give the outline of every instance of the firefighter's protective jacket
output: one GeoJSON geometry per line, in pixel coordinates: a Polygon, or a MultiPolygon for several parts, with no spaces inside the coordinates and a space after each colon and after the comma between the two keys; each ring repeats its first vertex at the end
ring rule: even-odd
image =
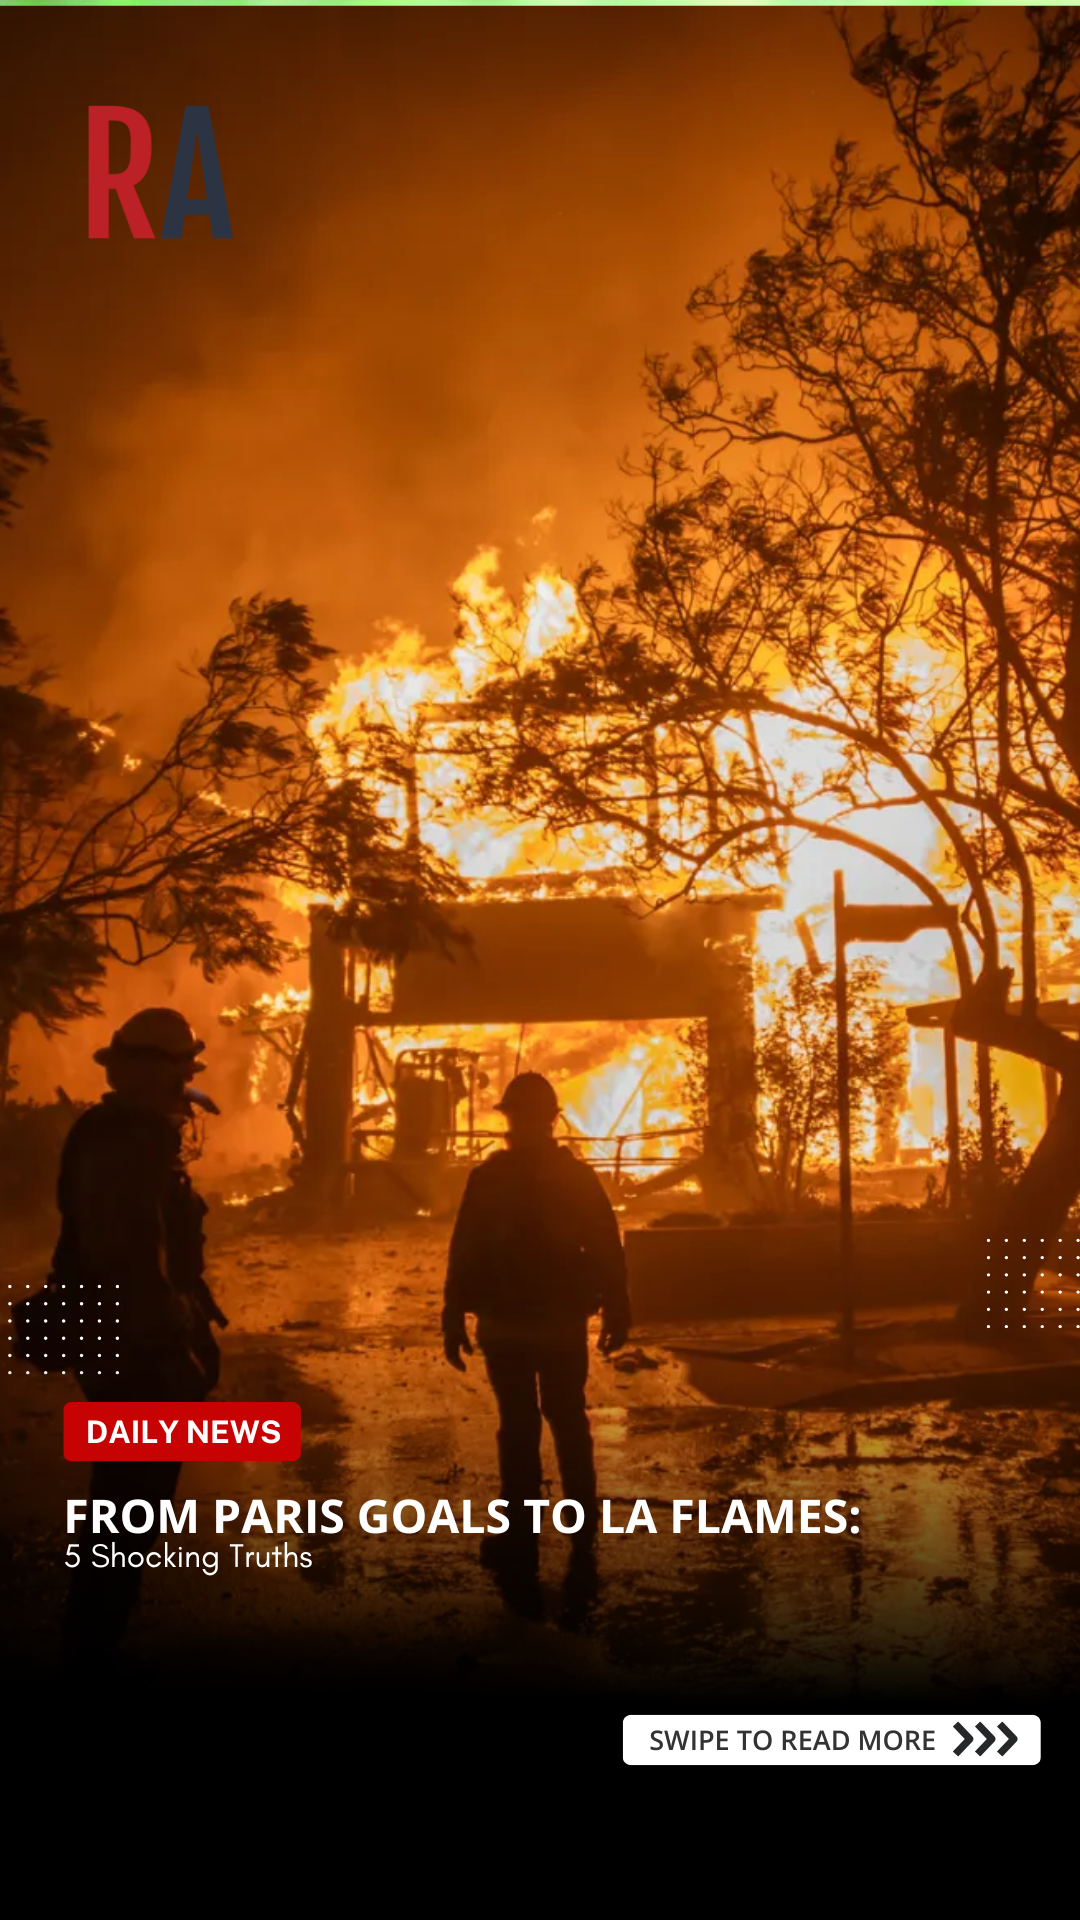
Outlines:
{"type": "Polygon", "coordinates": [[[74,1326],[72,1307],[77,1300],[96,1307],[103,1336],[93,1344],[116,1369],[112,1378],[97,1365],[79,1377],[87,1393],[106,1398],[124,1388],[123,1398],[196,1397],[216,1382],[218,1355],[209,1322],[225,1323],[203,1278],[205,1204],[194,1191],[181,1161],[181,1130],[169,1118],[109,1094],[75,1121],[62,1150],[58,1187],[61,1226],[49,1284],[64,1287],[69,1350],[74,1326]]]}
{"type": "Polygon", "coordinates": [[[616,1216],[595,1172],[567,1149],[552,1142],[535,1149],[511,1148],[494,1152],[470,1173],[451,1239],[444,1302],[444,1329],[459,1327],[464,1312],[476,1313],[490,1327],[543,1327],[582,1321],[600,1309],[611,1324],[630,1324],[625,1258],[616,1216]]]}

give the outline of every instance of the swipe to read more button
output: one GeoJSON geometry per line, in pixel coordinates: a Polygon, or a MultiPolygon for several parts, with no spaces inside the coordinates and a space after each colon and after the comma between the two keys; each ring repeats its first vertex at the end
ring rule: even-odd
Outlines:
{"type": "Polygon", "coordinates": [[[915,1714],[753,1714],[627,1715],[623,1721],[623,1760],[628,1765],[834,1766],[841,1765],[965,1766],[989,1772],[1006,1765],[1036,1765],[1041,1758],[1041,1723],[1038,1715],[1003,1713],[998,1711],[915,1714]]]}
{"type": "Polygon", "coordinates": [[[64,1409],[64,1458],[70,1460],[190,1461],[210,1458],[235,1461],[294,1460],[300,1458],[300,1410],[299,1403],[178,1402],[69,1402],[64,1409]]]}

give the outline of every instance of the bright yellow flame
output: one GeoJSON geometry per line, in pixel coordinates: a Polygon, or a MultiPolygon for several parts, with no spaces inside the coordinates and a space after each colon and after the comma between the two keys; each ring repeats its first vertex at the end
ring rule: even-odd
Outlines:
{"type": "MultiPolygon", "coordinates": [[[[399,782],[380,781],[377,806],[403,835],[412,833],[476,884],[526,879],[533,899],[554,890],[555,876],[571,876],[577,893],[622,890],[615,873],[628,859],[627,836],[609,829],[583,827],[563,833],[556,843],[540,826],[479,817],[464,804],[470,768],[454,747],[462,707],[485,685],[521,673],[560,650],[572,655],[586,635],[573,584],[552,568],[532,573],[517,603],[502,582],[497,549],[478,549],[453,584],[459,613],[456,645],[438,653],[412,628],[384,622],[378,647],[358,662],[345,662],[311,726],[332,781],[369,766],[374,733],[393,740],[407,776],[399,782]]],[[[778,965],[800,964],[808,938],[825,964],[832,965],[832,875],[841,868],[850,902],[909,902],[916,897],[909,882],[873,857],[807,834],[778,836],[774,851],[786,858],[784,911],[758,915],[759,1018],[765,1005],[761,990],[778,965]]],[[[674,1033],[657,1034],[650,1052],[637,1029],[606,1034],[613,1050],[559,1086],[568,1120],[577,1134],[611,1139],[686,1122],[685,1058],[674,1033]]],[[[809,701],[804,721],[764,715],[756,721],[756,743],[725,726],[713,736],[719,769],[734,756],[749,766],[757,752],[766,765],[797,775],[807,822],[822,822],[835,812],[835,797],[824,790],[839,761],[839,742],[816,725],[809,701]]],[[[851,829],[931,875],[940,869],[938,828],[923,806],[898,804],[902,787],[883,773],[878,784],[884,808],[851,817],[851,829]]],[[[953,995],[956,982],[948,943],[939,932],[878,949],[890,997],[907,1003],[953,995]]],[[[921,1147],[944,1128],[943,1067],[937,1034],[913,1037],[911,1098],[899,1128],[905,1146],[921,1147]]],[[[941,657],[914,631],[899,642],[899,668],[920,700],[933,701],[941,657]]],[[[1058,944],[1080,943],[1080,920],[1070,899],[1057,902],[1058,944]]],[[[506,1055],[507,1036],[492,1027],[459,1036],[458,1042],[506,1055]]],[[[645,821],[645,785],[624,782],[628,812],[645,821]]],[[[288,887],[285,904],[301,909],[323,898],[288,887]]],[[[652,803],[663,826],[678,802],[661,792],[652,803]]],[[[788,704],[800,704],[773,664],[770,683],[788,704]]],[[[372,1006],[390,1005],[390,982],[373,983],[372,1006]]],[[[397,1035],[392,1047],[433,1043],[432,1034],[397,1035]]],[[[971,1080],[970,1062],[961,1048],[962,1094],[971,1080]]],[[[369,1108],[386,1099],[374,1083],[366,1092],[369,1108]]],[[[658,752],[672,744],[660,735],[658,752]]]]}

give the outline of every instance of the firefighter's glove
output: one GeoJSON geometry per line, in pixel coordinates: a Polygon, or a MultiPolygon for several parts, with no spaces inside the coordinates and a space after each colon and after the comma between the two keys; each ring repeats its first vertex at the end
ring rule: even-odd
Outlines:
{"type": "Polygon", "coordinates": [[[462,1372],[466,1371],[463,1355],[472,1355],[473,1347],[467,1333],[464,1318],[448,1326],[444,1327],[443,1342],[445,1358],[454,1369],[462,1372]]]}
{"type": "Polygon", "coordinates": [[[625,1317],[603,1314],[601,1330],[598,1346],[601,1353],[607,1355],[616,1351],[625,1345],[629,1335],[629,1324],[625,1317]]]}

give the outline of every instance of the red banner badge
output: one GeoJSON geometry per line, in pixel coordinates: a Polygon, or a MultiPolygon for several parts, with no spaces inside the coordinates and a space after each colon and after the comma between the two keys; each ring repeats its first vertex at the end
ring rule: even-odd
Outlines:
{"type": "Polygon", "coordinates": [[[77,1402],[64,1405],[64,1458],[70,1461],[117,1460],[147,1461],[158,1460],[188,1461],[210,1459],[238,1461],[297,1460],[301,1452],[300,1404],[264,1402],[77,1402]]]}

